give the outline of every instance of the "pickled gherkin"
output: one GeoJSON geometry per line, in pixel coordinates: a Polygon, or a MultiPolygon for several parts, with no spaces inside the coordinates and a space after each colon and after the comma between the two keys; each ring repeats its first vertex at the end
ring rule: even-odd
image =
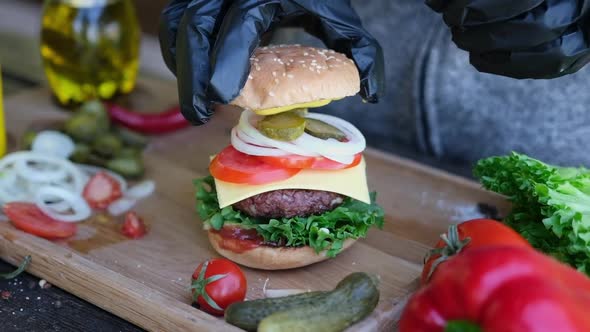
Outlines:
{"type": "Polygon", "coordinates": [[[304,132],[306,124],[305,118],[301,117],[293,111],[285,112],[266,116],[258,122],[258,130],[264,135],[270,138],[283,141],[292,141],[301,136],[304,132]]]}
{"type": "Polygon", "coordinates": [[[45,0],[42,20],[41,41],[41,54],[45,71],[49,84],[61,105],[76,104],[92,99],[108,99],[119,93],[128,93],[134,88],[139,64],[139,49],[140,31],[132,0],[45,0]]]}

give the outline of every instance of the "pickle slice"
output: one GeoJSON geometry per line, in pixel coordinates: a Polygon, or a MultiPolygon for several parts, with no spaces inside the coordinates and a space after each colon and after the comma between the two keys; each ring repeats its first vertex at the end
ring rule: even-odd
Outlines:
{"type": "Polygon", "coordinates": [[[325,122],[316,119],[306,118],[305,132],[315,137],[322,139],[327,139],[332,138],[340,141],[346,138],[346,134],[337,128],[325,122]]]}
{"type": "Polygon", "coordinates": [[[272,115],[266,116],[258,122],[258,130],[264,135],[270,138],[283,141],[292,141],[303,135],[306,125],[306,119],[291,111],[272,115]]]}

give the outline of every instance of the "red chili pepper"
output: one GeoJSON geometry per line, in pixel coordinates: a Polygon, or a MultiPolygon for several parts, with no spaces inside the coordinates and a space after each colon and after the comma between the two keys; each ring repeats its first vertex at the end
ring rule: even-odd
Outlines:
{"type": "Polygon", "coordinates": [[[587,311],[590,306],[590,280],[586,276],[570,267],[529,248],[510,246],[491,246],[469,249],[440,265],[429,284],[422,288],[409,300],[400,320],[400,332],[448,332],[465,331],[478,332],[491,331],[514,332],[539,332],[543,331],[580,332],[590,331],[590,316],[587,311]]]}
{"type": "Polygon", "coordinates": [[[141,113],[130,110],[115,104],[105,104],[106,108],[112,120],[116,123],[138,132],[149,134],[162,134],[172,132],[189,126],[190,124],[184,117],[181,112],[179,107],[177,106],[160,113],[141,113]]]}

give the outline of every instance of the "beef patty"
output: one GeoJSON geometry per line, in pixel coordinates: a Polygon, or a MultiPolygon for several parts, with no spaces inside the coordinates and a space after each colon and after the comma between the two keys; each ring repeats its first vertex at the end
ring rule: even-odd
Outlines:
{"type": "Polygon", "coordinates": [[[343,195],[325,191],[294,189],[283,189],[268,192],[256,195],[235,203],[233,207],[253,217],[273,218],[290,217],[298,216],[305,217],[312,215],[318,215],[331,210],[343,203],[343,195]]]}

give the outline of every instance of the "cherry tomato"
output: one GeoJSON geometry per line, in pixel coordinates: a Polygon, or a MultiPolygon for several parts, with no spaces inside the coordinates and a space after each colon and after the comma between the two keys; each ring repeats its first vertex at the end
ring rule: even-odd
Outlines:
{"type": "Polygon", "coordinates": [[[67,238],[77,233],[77,225],[73,223],[64,222],[56,220],[48,216],[33,203],[25,202],[12,202],[4,205],[3,210],[15,227],[26,232],[45,238],[52,239],[56,239],[67,238]]]}
{"type": "Polygon", "coordinates": [[[350,168],[358,165],[362,158],[362,154],[358,152],[355,156],[352,163],[348,164],[344,164],[322,157],[309,157],[297,155],[277,156],[259,156],[259,158],[266,163],[274,166],[288,168],[313,169],[324,169],[329,170],[350,168]]]}
{"type": "Polygon", "coordinates": [[[129,211],[125,216],[124,223],[121,230],[122,234],[130,238],[135,239],[143,237],[147,233],[147,229],[143,220],[143,219],[138,216],[135,211],[129,211]]]}
{"type": "Polygon", "coordinates": [[[252,185],[269,183],[287,179],[298,173],[301,169],[292,169],[275,166],[265,163],[257,157],[245,154],[237,150],[230,145],[223,150],[214,158],[210,164],[209,169],[212,176],[219,180],[233,183],[252,184],[252,185]]]}
{"type": "Polygon", "coordinates": [[[424,265],[421,277],[421,283],[426,284],[436,270],[436,264],[433,268],[433,264],[440,258],[442,264],[446,258],[441,258],[441,254],[447,258],[469,249],[494,245],[513,246],[533,248],[518,232],[500,222],[490,219],[474,219],[456,225],[452,225],[449,229],[449,233],[441,235],[441,240],[437,243],[433,252],[427,259],[424,265]]]}
{"type": "Polygon", "coordinates": [[[193,298],[198,304],[202,310],[215,315],[222,315],[224,311],[230,304],[243,301],[245,297],[247,289],[247,283],[245,275],[242,271],[236,264],[229,260],[222,258],[220,259],[211,259],[201,263],[193,273],[191,286],[193,294],[193,298]]]}
{"type": "Polygon", "coordinates": [[[114,201],[122,197],[120,183],[106,172],[99,172],[92,177],[87,183],[83,192],[83,197],[93,209],[105,209],[114,201]]]}

